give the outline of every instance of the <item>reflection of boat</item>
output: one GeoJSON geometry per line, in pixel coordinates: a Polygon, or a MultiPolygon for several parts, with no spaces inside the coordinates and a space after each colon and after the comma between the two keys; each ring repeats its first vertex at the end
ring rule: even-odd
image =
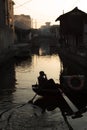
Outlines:
{"type": "Polygon", "coordinates": [[[38,85],[32,85],[32,88],[34,92],[41,96],[56,96],[56,97],[62,94],[61,93],[60,91],[57,87],[53,88],[43,88],[45,89],[39,87],[41,86],[38,85]]]}

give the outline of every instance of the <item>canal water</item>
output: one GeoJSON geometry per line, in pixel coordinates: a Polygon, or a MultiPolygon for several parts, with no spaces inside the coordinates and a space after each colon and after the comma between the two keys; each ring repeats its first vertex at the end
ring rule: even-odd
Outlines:
{"type": "MultiPolygon", "coordinates": [[[[41,44],[39,47],[35,48],[34,47],[32,51],[31,49],[31,56],[30,56],[25,59],[15,59],[3,65],[3,67],[0,67],[0,107],[1,109],[6,108],[6,109],[22,103],[27,103],[34,95],[35,94],[32,89],[32,85],[38,83],[38,80],[37,80],[40,71],[44,71],[46,74],[48,79],[53,78],[56,83],[60,83],[60,78],[61,72],[64,72],[65,74],[64,70],[66,71],[66,66],[63,66],[65,67],[64,69],[62,64],[62,63],[58,54],[54,51],[55,49],[51,50],[53,49],[48,45],[50,44],[41,44]],[[61,71],[62,70],[64,71],[61,71]]],[[[67,69],[67,73],[69,69],[69,74],[77,74],[82,75],[84,74],[83,71],[77,68],[73,67],[72,63],[70,62],[71,63],[66,63],[67,66],[69,66],[67,69]],[[69,65],[70,64],[70,66],[69,65]]],[[[79,100],[80,101],[82,100],[83,107],[85,103],[83,102],[85,97],[82,95],[76,95],[71,99],[74,101],[80,97],[81,97],[75,104],[77,104],[79,100]],[[83,100],[82,99],[83,96],[84,97],[83,100]]]]}
{"type": "MultiPolygon", "coordinates": [[[[31,57],[30,55],[27,59],[17,59],[13,60],[8,63],[4,64],[3,67],[0,67],[0,128],[3,129],[9,130],[9,129],[13,130],[17,129],[16,130],[22,129],[25,130],[30,129],[34,130],[35,129],[42,129],[44,130],[44,127],[46,127],[46,129],[55,129],[60,126],[58,126],[58,121],[61,128],[65,126],[65,130],[67,129],[67,125],[64,123],[62,126],[62,122],[64,122],[64,121],[61,116],[61,113],[59,109],[56,109],[57,106],[53,106],[51,110],[49,109],[51,111],[55,109],[55,111],[51,113],[48,112],[47,111],[45,116],[39,115],[39,113],[43,110],[39,110],[39,108],[35,107],[36,105],[33,107],[32,104],[28,103],[28,101],[30,101],[35,94],[32,89],[32,85],[38,83],[37,78],[39,76],[39,72],[43,70],[46,74],[48,79],[53,78],[56,83],[57,83],[61,82],[59,80],[61,68],[61,64],[59,56],[56,53],[50,54],[50,51],[47,46],[47,51],[45,47],[39,48],[35,52],[37,53],[31,53],[31,57]],[[36,121],[36,117],[37,115],[37,119],[41,118],[39,122],[36,121]],[[25,122],[27,121],[28,123],[25,122]],[[35,113],[36,111],[36,115],[35,113]],[[32,114],[32,118],[31,116],[32,114]]],[[[36,98],[36,104],[39,102],[41,104],[45,101],[38,96],[36,98]]]]}
{"type": "Polygon", "coordinates": [[[2,65],[4,66],[0,68],[0,84],[1,89],[0,102],[1,109],[6,108],[6,109],[12,106],[19,104],[28,102],[34,95],[35,94],[32,89],[32,85],[38,83],[37,78],[39,76],[39,72],[42,71],[44,71],[46,74],[48,79],[53,78],[56,83],[59,83],[59,80],[61,68],[61,64],[60,59],[58,55],[59,54],[50,54],[50,48],[47,47],[49,46],[45,46],[40,48],[35,52],[37,53],[31,53],[31,57],[30,55],[27,59],[21,59],[23,60],[17,59],[15,60],[10,63],[6,63],[6,65],[2,65]]]}
{"type": "Polygon", "coordinates": [[[22,102],[30,99],[28,98],[31,97],[35,94],[32,91],[32,84],[34,84],[38,83],[37,77],[39,76],[39,72],[42,71],[44,71],[47,75],[47,77],[48,79],[53,78],[56,83],[59,83],[60,67],[61,67],[60,63],[60,59],[59,59],[58,55],[55,54],[51,55],[41,56],[43,55],[34,55],[36,54],[32,55],[31,60],[30,58],[25,61],[23,61],[17,65],[15,65],[16,79],[17,80],[16,83],[16,92],[14,94],[14,100],[17,102],[22,102]]]}
{"type": "MultiPolygon", "coordinates": [[[[38,113],[40,113],[39,109],[38,109],[34,111],[33,109],[36,109],[36,107],[31,107],[29,103],[28,105],[28,101],[30,101],[35,94],[32,89],[32,85],[38,83],[37,78],[39,76],[39,72],[43,70],[46,74],[48,79],[53,78],[56,83],[60,83],[60,78],[61,70],[63,70],[64,69],[59,56],[58,53],[53,53],[51,49],[48,45],[45,44],[45,46],[42,46],[41,44],[40,48],[35,49],[34,51],[34,47],[32,52],[31,50],[31,56],[30,56],[26,59],[14,59],[8,63],[8,62],[2,66],[0,68],[0,119],[2,119],[0,123],[0,128],[4,128],[4,127],[9,129],[9,128],[13,130],[17,130],[21,129],[26,130],[26,126],[30,128],[33,126],[34,128],[34,124],[36,121],[36,117],[34,118],[30,115],[31,111],[31,109],[35,115],[35,111],[38,113]],[[29,124],[30,120],[31,122],[31,117],[32,119],[32,124],[29,124]],[[7,121],[7,125],[5,122],[5,117],[7,121]],[[11,111],[11,110],[15,108],[17,108],[15,110],[11,111]],[[27,121],[28,123],[26,123],[26,119],[28,119],[27,121]],[[3,119],[4,116],[4,121],[3,119]],[[25,129],[24,127],[25,125],[25,129]]],[[[65,125],[64,126],[64,121],[65,119],[66,125],[67,123],[68,128],[71,127],[67,121],[67,119],[64,114],[63,111],[68,113],[69,115],[69,109],[65,103],[64,105],[64,101],[59,107],[59,103],[57,99],[55,102],[51,98],[52,106],[50,107],[49,108],[47,103],[47,105],[48,109],[47,113],[42,118],[42,113],[40,117],[42,120],[40,124],[40,129],[44,129],[44,124],[46,128],[47,126],[47,130],[51,128],[57,130],[55,129],[59,129],[61,125],[61,130],[62,130],[62,126],[63,126],[65,130],[67,129],[65,125]],[[61,115],[64,116],[64,119],[60,119],[61,115]],[[60,108],[60,109],[56,109],[56,108],[60,108]],[[60,114],[60,110],[61,110],[61,114],[60,114]],[[45,123],[44,122],[45,119],[46,120],[45,123]]],[[[43,102],[45,105],[45,102],[48,103],[48,101],[41,99],[38,97],[36,97],[36,101],[35,102],[39,105],[38,103],[43,106],[43,102]]],[[[81,106],[83,107],[84,106],[85,108],[85,103],[81,106]]],[[[36,130],[38,128],[38,124],[37,126],[36,130]]]]}

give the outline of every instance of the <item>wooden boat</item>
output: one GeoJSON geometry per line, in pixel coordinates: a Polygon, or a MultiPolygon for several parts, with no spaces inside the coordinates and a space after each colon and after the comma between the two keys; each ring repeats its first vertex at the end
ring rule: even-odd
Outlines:
{"type": "Polygon", "coordinates": [[[51,88],[40,88],[40,86],[38,85],[32,85],[32,90],[37,94],[41,96],[56,96],[56,97],[60,95],[61,93],[59,89],[57,88],[59,87],[51,88]]]}

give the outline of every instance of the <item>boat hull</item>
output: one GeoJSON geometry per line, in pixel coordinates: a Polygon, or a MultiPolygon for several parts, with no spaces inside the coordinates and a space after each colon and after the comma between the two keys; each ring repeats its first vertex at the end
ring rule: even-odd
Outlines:
{"type": "Polygon", "coordinates": [[[58,88],[53,88],[55,89],[51,88],[53,89],[48,88],[44,89],[40,89],[38,85],[32,85],[32,88],[35,93],[41,96],[51,96],[58,97],[61,93],[58,88]]]}

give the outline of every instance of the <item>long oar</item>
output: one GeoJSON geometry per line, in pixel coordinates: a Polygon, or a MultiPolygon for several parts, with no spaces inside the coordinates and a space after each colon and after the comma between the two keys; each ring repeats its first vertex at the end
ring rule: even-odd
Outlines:
{"type": "Polygon", "coordinates": [[[67,97],[63,91],[59,88],[60,92],[61,92],[63,97],[73,112],[75,113],[79,111],[78,109],[72,101],[67,97]]]}
{"type": "Polygon", "coordinates": [[[73,103],[64,93],[62,94],[67,103],[74,113],[78,112],[79,111],[77,107],[76,107],[74,103],[73,105],[73,103]]]}
{"type": "Polygon", "coordinates": [[[33,98],[29,101],[27,102],[29,103],[33,103],[33,101],[37,95],[36,93],[33,98]]]}
{"type": "Polygon", "coordinates": [[[73,112],[74,116],[72,116],[73,119],[76,118],[82,117],[82,115],[79,111],[79,110],[71,100],[63,93],[62,95],[63,97],[66,101],[69,106],[73,112]]]}

